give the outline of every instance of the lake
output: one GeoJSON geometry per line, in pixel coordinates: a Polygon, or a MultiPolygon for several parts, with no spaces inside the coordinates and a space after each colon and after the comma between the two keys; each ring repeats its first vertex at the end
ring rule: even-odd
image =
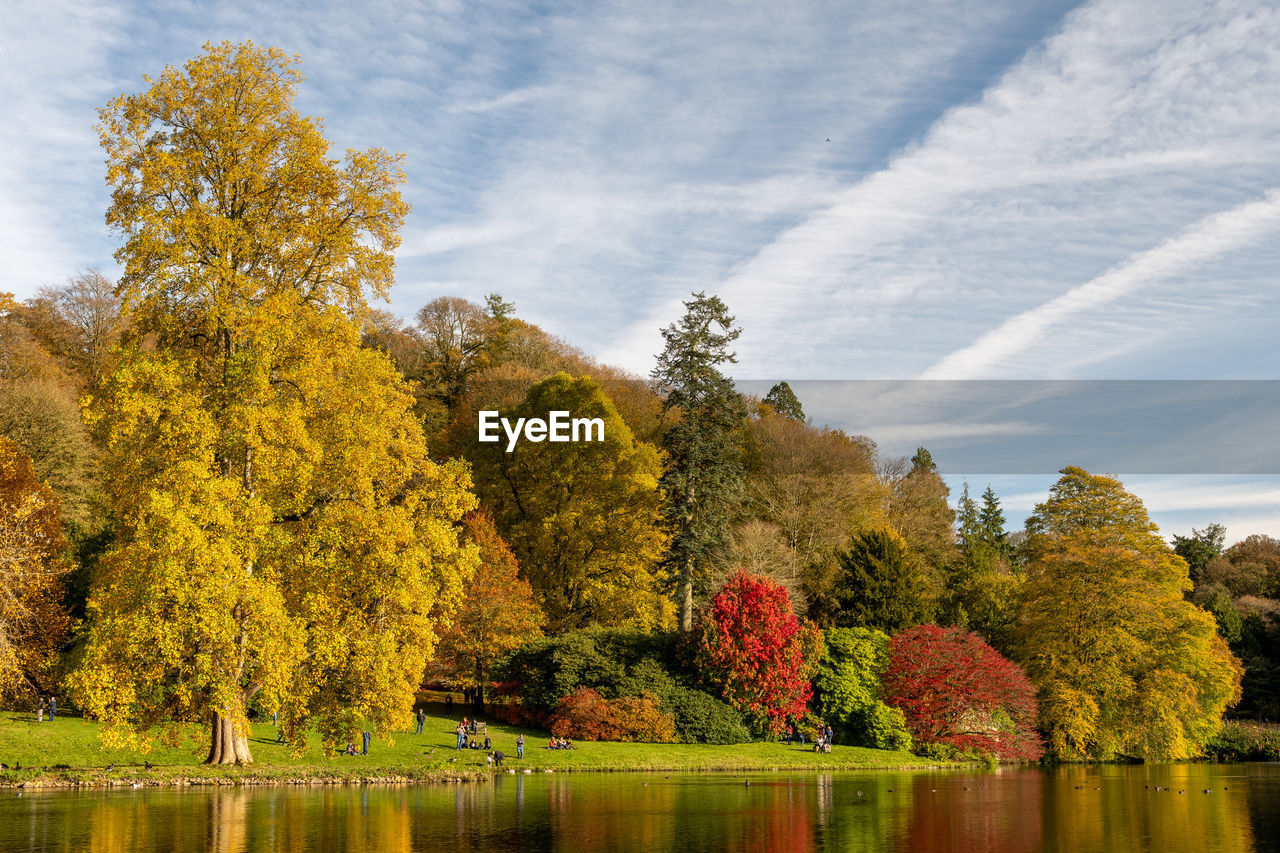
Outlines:
{"type": "Polygon", "coordinates": [[[879,772],[826,774],[544,774],[500,776],[492,783],[420,786],[193,788],[0,792],[0,851],[97,851],[449,851],[453,850],[650,851],[1029,851],[1196,851],[1280,851],[1280,764],[1181,764],[1171,765],[998,769],[993,771],[879,772]]]}

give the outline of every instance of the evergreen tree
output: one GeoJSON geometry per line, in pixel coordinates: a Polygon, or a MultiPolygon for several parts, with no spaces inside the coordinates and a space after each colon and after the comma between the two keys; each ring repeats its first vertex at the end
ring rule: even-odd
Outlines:
{"type": "Polygon", "coordinates": [[[966,480],[963,484],[962,494],[958,502],[957,509],[958,534],[960,546],[967,558],[980,539],[980,523],[977,503],[970,497],[968,484],[966,480]]]}
{"type": "Polygon", "coordinates": [[[762,402],[768,405],[778,414],[793,420],[805,422],[805,416],[800,402],[787,382],[781,381],[773,386],[764,398],[762,402]]]}
{"type": "Polygon", "coordinates": [[[825,625],[877,628],[890,633],[909,627],[931,621],[934,615],[935,590],[919,563],[914,560],[904,539],[891,529],[873,529],[854,536],[848,549],[838,557],[841,573],[830,600],[822,605],[816,614],[825,625]]]}
{"type": "Polygon", "coordinates": [[[1174,552],[1188,563],[1191,580],[1198,585],[1205,569],[1213,559],[1223,553],[1225,541],[1225,526],[1215,523],[1202,530],[1192,529],[1191,537],[1174,536],[1174,552]]]}
{"type": "Polygon", "coordinates": [[[1007,533],[1005,529],[1005,518],[999,500],[989,483],[982,497],[982,502],[978,517],[981,539],[988,545],[992,547],[999,553],[1003,554],[1008,550],[1007,533]]]}
{"type": "Polygon", "coordinates": [[[721,299],[698,292],[685,304],[686,316],[662,331],[666,345],[651,376],[664,400],[664,411],[677,412],[679,418],[662,439],[670,461],[660,483],[667,498],[665,516],[674,534],[668,557],[677,577],[677,597],[681,629],[688,632],[693,626],[693,597],[695,585],[704,578],[713,556],[725,547],[733,509],[742,501],[743,471],[737,433],[746,416],[745,402],[720,367],[737,359],[728,347],[741,334],[721,299]]]}

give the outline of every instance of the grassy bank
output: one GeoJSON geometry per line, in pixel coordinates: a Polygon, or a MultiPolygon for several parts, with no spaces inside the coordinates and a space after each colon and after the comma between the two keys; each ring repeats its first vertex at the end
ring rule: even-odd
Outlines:
{"type": "MultiPolygon", "coordinates": [[[[200,764],[208,750],[202,730],[190,730],[202,739],[171,749],[157,743],[149,754],[101,749],[95,724],[67,716],[38,724],[30,713],[0,712],[0,761],[10,768],[0,771],[0,785],[77,785],[234,784],[453,781],[483,779],[491,773],[482,751],[455,750],[453,728],[465,709],[456,705],[453,717],[445,717],[442,705],[430,702],[423,734],[399,733],[390,738],[373,738],[369,756],[323,756],[317,736],[310,736],[307,752],[295,759],[284,745],[276,743],[277,730],[269,724],[252,726],[251,747],[256,762],[248,768],[209,768],[200,764]]],[[[580,743],[572,751],[546,750],[546,733],[488,721],[493,747],[506,753],[506,768],[518,771],[762,771],[932,767],[938,763],[908,753],[836,745],[829,755],[778,743],[756,743],[724,746],[626,743],[580,743]],[[516,758],[515,738],[523,732],[527,742],[524,760],[516,758]]]]}

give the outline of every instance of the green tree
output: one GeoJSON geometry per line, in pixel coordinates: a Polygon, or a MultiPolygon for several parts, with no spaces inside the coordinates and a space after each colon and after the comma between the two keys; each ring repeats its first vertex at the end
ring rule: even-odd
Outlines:
{"type": "Polygon", "coordinates": [[[906,541],[892,529],[872,529],[855,535],[846,550],[838,556],[841,572],[830,599],[819,606],[817,614],[822,624],[849,627],[868,627],[893,632],[929,621],[933,618],[936,592],[918,563],[912,559],[906,541]]]}
{"type": "Polygon", "coordinates": [[[805,416],[800,402],[787,382],[781,381],[773,385],[762,401],[778,414],[789,419],[804,422],[805,416]]]}
{"type": "Polygon", "coordinates": [[[672,608],[661,592],[662,581],[660,561],[668,539],[661,526],[660,455],[654,446],[636,440],[607,395],[593,379],[560,373],[533,385],[519,405],[498,410],[511,424],[522,418],[545,417],[552,411],[567,411],[571,418],[601,419],[604,440],[550,442],[521,439],[509,453],[507,441],[473,444],[469,452],[473,464],[477,491],[517,558],[523,574],[530,582],[553,631],[562,631],[595,623],[615,624],[629,620],[639,627],[665,626],[670,622],[672,608]]]}
{"type": "Polygon", "coordinates": [[[1062,758],[1109,759],[1119,754],[1149,759],[1181,759],[1199,754],[1206,741],[1218,731],[1223,710],[1240,697],[1241,668],[1219,635],[1213,617],[1182,597],[1190,587],[1186,563],[1161,540],[1142,503],[1117,480],[1070,466],[1027,522],[1029,557],[1017,643],[1018,656],[1039,690],[1040,726],[1047,731],[1050,749],[1062,758]]]}
{"type": "Polygon", "coordinates": [[[983,493],[981,507],[978,514],[978,523],[981,540],[1002,556],[1006,556],[1009,550],[1008,541],[1008,535],[1005,529],[1005,517],[998,498],[989,483],[983,493]]]}
{"type": "Polygon", "coordinates": [[[1198,584],[1202,574],[1210,562],[1223,552],[1226,532],[1224,525],[1215,523],[1202,530],[1193,529],[1190,537],[1174,536],[1174,552],[1185,560],[1189,567],[1192,582],[1198,584]]]}
{"type": "Polygon", "coordinates": [[[966,480],[963,484],[961,496],[957,503],[956,519],[957,523],[957,534],[961,549],[967,557],[977,546],[981,539],[981,528],[977,503],[970,497],[968,484],[966,480]]]}
{"type": "Polygon", "coordinates": [[[902,711],[886,706],[881,700],[883,676],[889,665],[889,635],[873,628],[829,628],[823,631],[823,654],[815,669],[812,681],[816,708],[820,716],[829,722],[840,736],[841,742],[882,749],[910,749],[911,740],[902,711]]]}
{"type": "Polygon", "coordinates": [[[725,548],[732,514],[742,501],[743,472],[738,435],[746,416],[746,404],[720,366],[736,362],[736,355],[728,349],[741,333],[721,299],[698,292],[686,305],[685,317],[661,331],[666,344],[651,375],[668,412],[678,413],[678,419],[667,431],[662,441],[670,462],[660,484],[666,496],[666,519],[673,532],[668,560],[676,571],[680,628],[688,633],[693,627],[695,587],[704,581],[715,556],[725,548]]]}
{"type": "Polygon", "coordinates": [[[958,534],[961,556],[947,575],[946,590],[940,609],[945,621],[974,631],[1003,654],[1008,654],[1011,647],[1013,625],[1016,621],[1018,596],[1022,578],[1010,562],[1011,551],[999,502],[989,485],[984,493],[981,507],[969,495],[966,482],[957,507],[958,534]]]}
{"type": "Polygon", "coordinates": [[[475,550],[460,548],[454,525],[475,503],[463,465],[431,463],[407,390],[385,354],[359,346],[369,296],[385,297],[393,277],[393,254],[407,207],[396,189],[403,178],[396,158],[380,150],[348,151],[342,163],[331,159],[318,121],[299,114],[291,103],[300,75],[281,51],[223,42],[178,69],[170,67],[141,94],[120,96],[99,114],[113,200],[106,219],[122,236],[120,293],[133,333],[87,413],[104,445],[105,488],[119,521],[115,542],[100,562],[89,606],[89,629],[71,687],[86,713],[101,720],[106,743],[146,745],[153,724],[200,720],[210,724],[209,763],[250,763],[246,712],[250,701],[282,713],[292,744],[315,721],[329,750],[367,721],[382,732],[406,728],[425,664],[436,644],[436,604],[453,600],[476,564],[475,550]]]}

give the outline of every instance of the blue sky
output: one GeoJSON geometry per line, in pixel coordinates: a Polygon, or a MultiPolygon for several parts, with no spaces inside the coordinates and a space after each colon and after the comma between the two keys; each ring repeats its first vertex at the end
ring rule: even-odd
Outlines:
{"type": "MultiPolygon", "coordinates": [[[[503,293],[530,320],[607,360],[646,374],[661,344],[657,329],[674,319],[689,291],[705,289],[723,296],[744,327],[737,375],[746,378],[1277,378],[1280,287],[1280,8],[1258,0],[999,3],[964,0],[836,2],[396,3],[96,3],[8,0],[0,54],[6,120],[0,127],[0,288],[25,297],[90,265],[115,272],[94,111],[113,95],[141,88],[141,75],[194,56],[205,41],[253,39],[303,56],[300,108],[323,118],[337,148],[380,146],[405,153],[410,203],[392,309],[405,316],[437,295],[503,293]]],[[[1280,535],[1280,503],[1273,488],[1231,531],[1260,523],[1280,535]]]]}

